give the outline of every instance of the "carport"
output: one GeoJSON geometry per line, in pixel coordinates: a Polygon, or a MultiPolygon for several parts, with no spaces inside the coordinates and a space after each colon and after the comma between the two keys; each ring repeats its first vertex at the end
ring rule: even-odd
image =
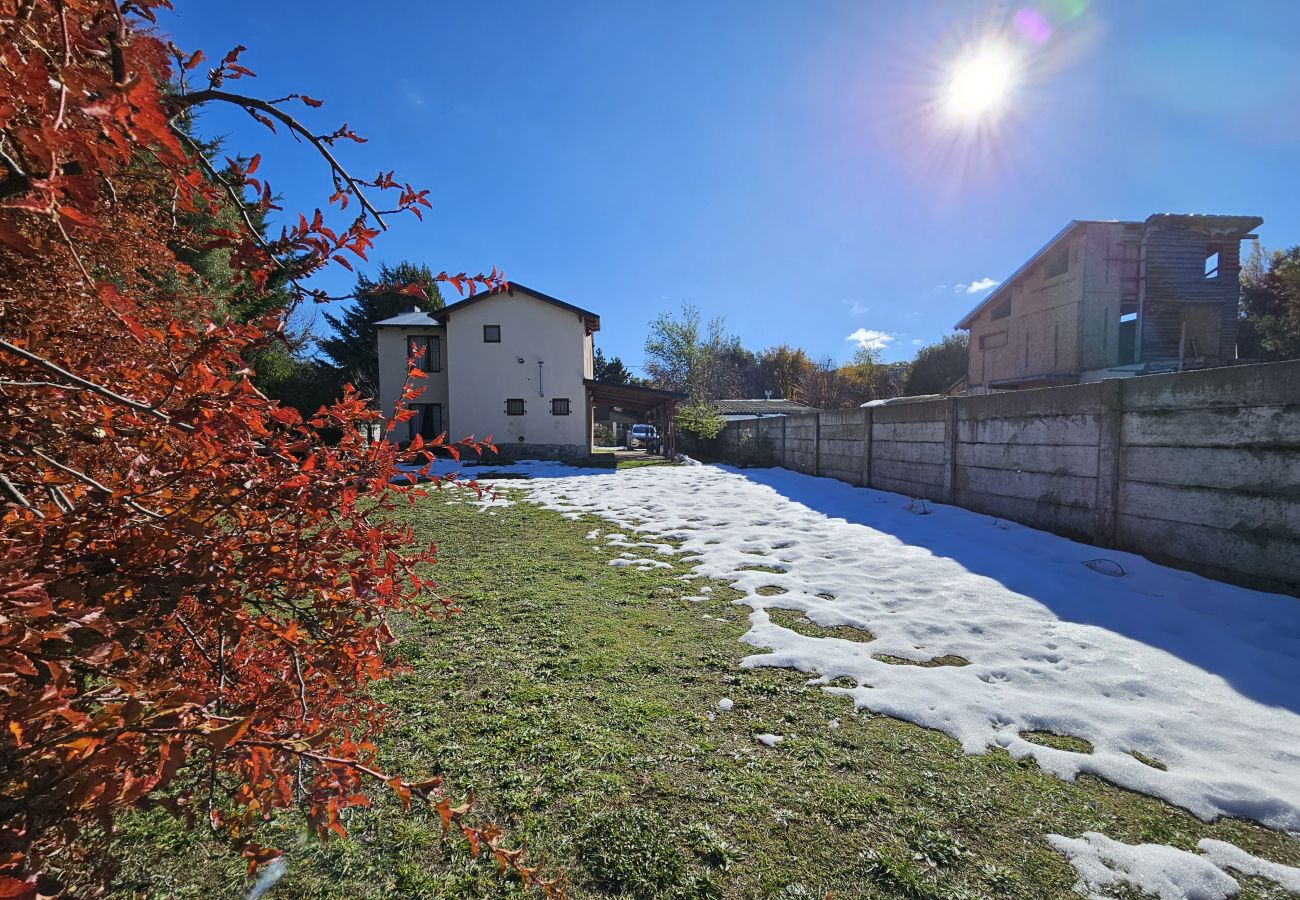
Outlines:
{"type": "Polygon", "coordinates": [[[672,458],[676,452],[676,434],[674,420],[677,403],[688,396],[684,393],[639,386],[613,384],[584,379],[587,395],[588,453],[594,452],[593,436],[595,407],[599,405],[609,405],[639,415],[642,421],[655,426],[662,438],[664,457],[672,458]]]}

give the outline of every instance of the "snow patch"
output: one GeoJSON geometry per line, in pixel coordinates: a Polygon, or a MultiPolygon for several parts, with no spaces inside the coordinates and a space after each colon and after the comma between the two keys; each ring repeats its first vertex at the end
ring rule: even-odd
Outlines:
{"type": "Polygon", "coordinates": [[[1074,891],[1093,900],[1110,900],[1101,890],[1127,884],[1162,900],[1227,900],[1238,893],[1239,883],[1207,859],[1170,846],[1154,844],[1131,845],[1112,840],[1096,832],[1086,832],[1079,840],[1048,834],[1047,840],[1069,860],[1079,877],[1074,891]]]}
{"type": "Polygon", "coordinates": [[[718,703],[718,707],[721,711],[726,712],[730,711],[734,706],[733,700],[723,697],[718,703]]]}
{"type": "Polygon", "coordinates": [[[762,743],[770,748],[774,748],[784,740],[784,736],[768,733],[764,733],[755,735],[755,739],[762,743]]]}
{"type": "Polygon", "coordinates": [[[1284,889],[1300,895],[1300,868],[1288,866],[1265,860],[1229,843],[1207,838],[1200,841],[1197,846],[1205,856],[1221,869],[1232,869],[1244,875],[1260,877],[1274,882],[1284,889]]]}
{"type": "MultiPolygon", "coordinates": [[[[1083,772],[1175,804],[1206,820],[1226,815],[1250,818],[1279,830],[1300,831],[1300,606],[1294,599],[1256,592],[1153,564],[1140,556],[1092,547],[1026,527],[989,528],[989,517],[935,503],[924,517],[907,512],[909,498],[777,469],[734,469],[712,466],[583,471],[553,464],[519,465],[532,480],[511,482],[534,501],[568,516],[597,515],[610,522],[629,541],[675,541],[697,576],[729,582],[752,611],[744,641],[758,649],[742,665],[791,667],[824,680],[822,690],[851,697],[857,709],[900,718],[948,733],[970,754],[999,747],[1069,781],[1083,772]],[[858,640],[801,634],[768,618],[772,606],[791,611],[826,629],[848,625],[863,631],[858,640]],[[1038,729],[1089,741],[1093,752],[1077,753],[1036,744],[1020,736],[1038,729]],[[892,665],[876,657],[926,660],[947,655],[962,657],[969,666],[892,665]],[[1124,577],[1106,577],[1082,564],[1103,554],[1123,568],[1124,577]],[[1164,771],[1138,761],[1133,750],[1164,763],[1164,771]],[[828,683],[843,678],[857,686],[837,688],[828,683]]],[[[610,564],[647,566],[650,559],[610,564]]]]}

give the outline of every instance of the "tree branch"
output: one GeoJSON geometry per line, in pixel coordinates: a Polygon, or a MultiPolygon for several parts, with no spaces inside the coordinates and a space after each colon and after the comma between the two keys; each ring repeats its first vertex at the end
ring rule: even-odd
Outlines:
{"type": "Polygon", "coordinates": [[[191,432],[195,429],[187,423],[180,422],[153,406],[125,397],[95,383],[76,375],[52,362],[4,339],[0,339],[0,348],[56,374],[80,388],[91,392],[141,413],[157,418],[186,432],[191,432]]]}
{"type": "Polygon", "coordinates": [[[209,88],[169,98],[169,106],[177,112],[182,112],[193,106],[212,101],[226,102],[250,111],[255,110],[275,118],[290,128],[292,132],[311,143],[329,164],[334,174],[344,180],[366,210],[372,214],[381,229],[387,230],[387,226],[380,211],[370,202],[359,184],[338,161],[324,141],[279,107],[269,102],[213,88],[209,88]]]}

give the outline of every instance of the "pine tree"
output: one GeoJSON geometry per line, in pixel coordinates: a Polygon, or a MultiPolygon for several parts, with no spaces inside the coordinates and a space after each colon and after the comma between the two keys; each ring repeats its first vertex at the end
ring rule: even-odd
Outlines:
{"type": "Polygon", "coordinates": [[[350,382],[364,394],[377,401],[379,383],[376,323],[414,308],[428,312],[442,309],[444,303],[433,273],[426,265],[403,261],[396,265],[382,264],[374,279],[358,273],[356,288],[356,300],[339,317],[325,312],[324,318],[334,331],[334,336],[319,341],[320,348],[332,361],[344,380],[350,382]],[[424,291],[424,297],[402,291],[408,285],[419,285],[424,291]]]}

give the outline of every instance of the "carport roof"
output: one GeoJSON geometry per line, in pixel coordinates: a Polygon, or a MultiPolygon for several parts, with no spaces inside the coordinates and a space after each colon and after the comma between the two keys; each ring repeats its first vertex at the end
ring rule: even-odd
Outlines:
{"type": "Polygon", "coordinates": [[[590,397],[595,402],[640,411],[646,411],[667,403],[675,403],[688,397],[685,393],[640,386],[611,384],[590,379],[583,379],[590,397]]]}

